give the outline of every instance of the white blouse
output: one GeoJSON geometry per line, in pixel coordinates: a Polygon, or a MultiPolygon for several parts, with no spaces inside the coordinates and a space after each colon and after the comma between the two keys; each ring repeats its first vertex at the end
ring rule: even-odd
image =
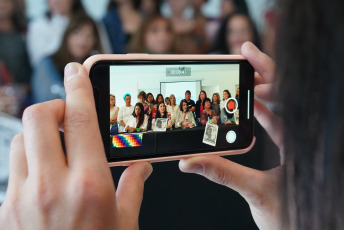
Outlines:
{"type": "MultiPolygon", "coordinates": [[[[129,127],[135,128],[137,127],[137,123],[138,123],[136,120],[136,119],[132,114],[129,118],[128,122],[126,124],[126,128],[129,127]]],[[[139,127],[140,129],[145,131],[146,129],[147,131],[148,120],[148,116],[146,115],[144,115],[144,121],[140,127],[139,127]]]]}
{"type": "Polygon", "coordinates": [[[131,116],[134,110],[134,106],[126,107],[128,106],[125,106],[121,107],[118,114],[118,118],[117,121],[119,122],[123,120],[123,121],[126,125],[128,121],[130,116],[131,116]]]}
{"type": "Polygon", "coordinates": [[[173,125],[176,121],[179,110],[180,112],[180,107],[177,105],[175,105],[175,107],[170,106],[172,105],[167,105],[167,112],[170,114],[171,118],[171,122],[173,125]]]}
{"type": "MultiPolygon", "coordinates": [[[[189,111],[189,113],[188,111],[185,117],[185,123],[187,118],[187,124],[193,124],[194,128],[196,125],[196,124],[193,113],[189,111]]],[[[180,122],[184,120],[183,113],[182,111],[179,111],[176,121],[175,126],[177,128],[179,128],[183,126],[183,121],[181,125],[180,122]]]]}

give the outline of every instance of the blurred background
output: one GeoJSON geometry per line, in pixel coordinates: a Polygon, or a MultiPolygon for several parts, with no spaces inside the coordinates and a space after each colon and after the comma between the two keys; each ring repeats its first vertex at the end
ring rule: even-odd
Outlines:
{"type": "MultiPolygon", "coordinates": [[[[0,203],[2,202],[6,189],[8,168],[7,164],[9,139],[18,131],[23,110],[29,105],[58,98],[64,99],[63,76],[64,65],[72,61],[82,62],[90,55],[100,53],[109,53],[120,54],[133,52],[137,53],[166,54],[240,54],[240,47],[246,41],[252,42],[273,58],[274,54],[274,38],[277,25],[274,0],[109,0],[0,0],[0,120],[0,203]],[[9,117],[16,125],[6,122],[9,117]]],[[[247,204],[241,196],[229,189],[211,182],[199,176],[182,174],[178,168],[178,162],[154,163],[154,172],[146,184],[140,222],[140,229],[256,229],[247,204]]],[[[258,141],[253,150],[246,154],[227,158],[253,168],[264,170],[269,169],[279,164],[279,157],[275,147],[260,125],[256,123],[255,132],[258,141]]],[[[111,169],[116,184],[124,168],[117,167],[111,169]]]]}

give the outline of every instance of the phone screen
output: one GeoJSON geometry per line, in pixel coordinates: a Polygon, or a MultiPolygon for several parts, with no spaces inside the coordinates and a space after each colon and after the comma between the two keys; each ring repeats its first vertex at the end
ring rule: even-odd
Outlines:
{"type": "Polygon", "coordinates": [[[118,161],[180,155],[204,152],[232,150],[246,147],[251,143],[253,136],[253,93],[253,70],[247,61],[115,61],[97,64],[98,68],[93,68],[93,73],[91,77],[94,87],[99,120],[107,155],[109,161],[118,161]],[[110,112],[110,122],[104,122],[106,116],[107,120],[110,112]],[[110,99],[110,108],[106,103],[110,99]]]}

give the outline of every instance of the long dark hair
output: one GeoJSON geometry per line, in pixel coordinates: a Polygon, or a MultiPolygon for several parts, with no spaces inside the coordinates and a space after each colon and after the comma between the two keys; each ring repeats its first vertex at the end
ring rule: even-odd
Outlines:
{"type": "Polygon", "coordinates": [[[234,12],[223,19],[218,30],[215,38],[211,48],[211,53],[229,54],[230,47],[228,45],[226,37],[227,37],[227,30],[230,20],[236,16],[243,16],[247,18],[252,31],[253,38],[251,42],[255,44],[259,49],[260,45],[260,41],[258,33],[256,27],[253,22],[252,20],[247,14],[239,12],[234,12]]]}
{"type": "Polygon", "coordinates": [[[161,102],[157,104],[157,109],[155,110],[157,110],[156,114],[156,118],[167,118],[167,114],[166,105],[163,103],[165,102],[161,102]],[[160,104],[164,104],[165,105],[165,111],[163,117],[160,113],[159,108],[160,104]]]}
{"type": "Polygon", "coordinates": [[[162,100],[163,104],[165,100],[164,99],[163,95],[161,94],[157,94],[156,98],[155,103],[158,103],[158,98],[161,97],[162,97],[163,101],[162,100]]]}
{"type": "Polygon", "coordinates": [[[204,104],[205,100],[206,98],[207,100],[207,93],[203,90],[201,90],[199,94],[198,101],[200,101],[201,103],[200,94],[203,92],[205,94],[205,98],[203,102],[204,104]]]}
{"type": "Polygon", "coordinates": [[[135,111],[136,106],[140,107],[141,111],[139,115],[139,120],[137,124],[136,128],[138,128],[143,124],[144,120],[144,116],[145,116],[144,112],[144,108],[142,104],[142,103],[139,102],[135,104],[134,110],[132,114],[135,119],[137,117],[135,111]]]}
{"type": "Polygon", "coordinates": [[[279,32],[276,39],[277,43],[276,55],[277,71],[276,76],[280,77],[279,98],[282,105],[281,114],[284,121],[285,173],[284,203],[283,210],[284,224],[290,229],[344,229],[343,215],[344,211],[344,140],[344,78],[343,73],[344,57],[344,4],[343,0],[334,0],[330,2],[325,2],[321,0],[280,0],[281,11],[279,25],[279,32]]]}
{"type": "MultiPolygon", "coordinates": [[[[186,100],[184,99],[180,101],[180,106],[179,104],[180,111],[184,112],[183,109],[183,103],[184,103],[188,104],[186,100]]],[[[187,111],[189,111],[189,108],[187,108],[187,111]]]]}
{"type": "Polygon", "coordinates": [[[147,103],[148,101],[148,97],[151,96],[152,96],[153,100],[152,103],[153,105],[157,103],[156,102],[152,93],[148,92],[150,93],[147,93],[147,103]]]}

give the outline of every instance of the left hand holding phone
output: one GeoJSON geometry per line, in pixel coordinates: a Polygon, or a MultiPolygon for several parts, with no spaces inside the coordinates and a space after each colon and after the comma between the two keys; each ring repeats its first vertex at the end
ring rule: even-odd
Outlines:
{"type": "Polygon", "coordinates": [[[121,177],[117,191],[114,186],[110,170],[108,166],[99,129],[93,97],[92,87],[86,70],[81,64],[71,63],[65,67],[65,77],[66,101],[56,100],[34,105],[25,110],[23,117],[23,133],[18,135],[13,139],[10,154],[10,175],[8,188],[5,200],[0,209],[0,229],[116,229],[138,229],[138,217],[143,194],[144,183],[152,171],[152,166],[148,163],[134,163],[126,169],[121,177]],[[60,139],[59,128],[65,131],[66,157],[63,152],[60,139]]]}
{"type": "MultiPolygon", "coordinates": [[[[254,219],[259,229],[281,229],[281,221],[280,216],[281,204],[281,200],[279,188],[281,184],[283,166],[279,166],[270,170],[264,171],[255,170],[217,156],[200,156],[181,160],[179,164],[181,171],[189,173],[195,173],[203,176],[214,182],[228,187],[238,192],[248,202],[254,219]]],[[[246,42],[242,47],[241,51],[257,72],[255,79],[255,93],[257,97],[269,101],[273,100],[271,90],[274,86],[274,73],[275,65],[271,58],[257,49],[252,43],[246,42]]],[[[281,158],[283,163],[284,156],[283,147],[283,125],[282,120],[278,117],[261,101],[255,99],[254,110],[254,114],[258,121],[267,132],[274,142],[280,149],[281,158]]]]}

